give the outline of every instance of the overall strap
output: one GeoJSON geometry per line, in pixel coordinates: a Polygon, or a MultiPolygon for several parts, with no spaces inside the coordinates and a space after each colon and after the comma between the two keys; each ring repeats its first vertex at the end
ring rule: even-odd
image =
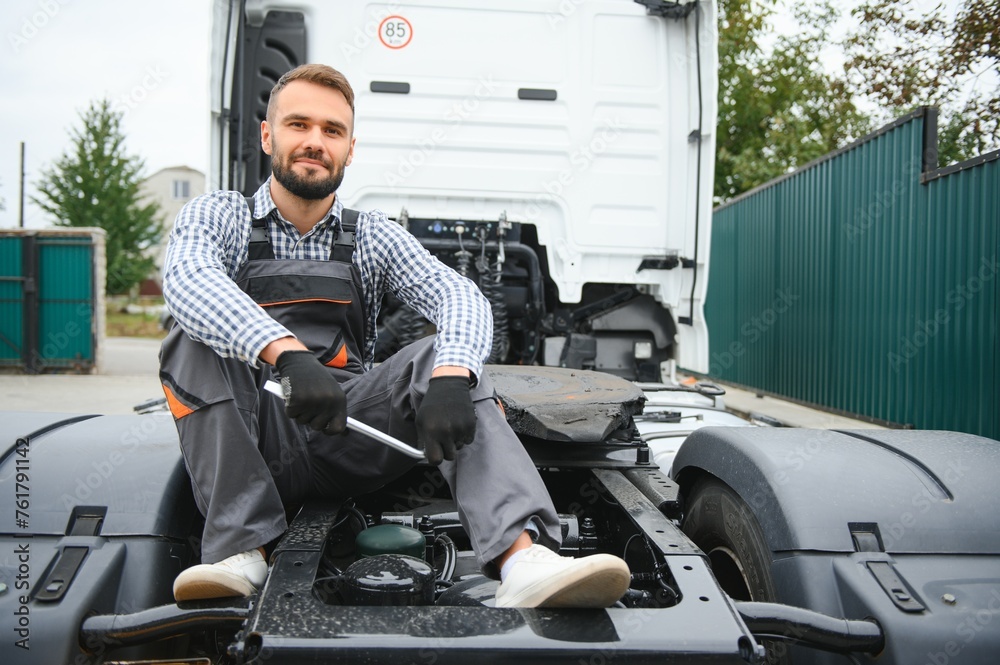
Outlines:
{"type": "Polygon", "coordinates": [[[331,249],[331,260],[349,263],[351,262],[355,246],[355,234],[359,212],[356,210],[344,208],[342,211],[341,222],[342,231],[335,240],[331,249]]]}
{"type": "Polygon", "coordinates": [[[248,260],[271,259],[275,259],[270,240],[266,217],[258,219],[255,215],[255,204],[253,196],[248,196],[246,200],[252,218],[252,226],[250,239],[248,249],[248,260]]]}
{"type": "MultiPolygon", "coordinates": [[[[255,205],[253,197],[246,197],[246,201],[253,220],[248,250],[248,259],[252,260],[261,259],[275,259],[267,225],[267,218],[256,218],[255,213],[255,205]]],[[[355,249],[355,234],[359,212],[355,210],[344,208],[342,214],[342,232],[338,234],[331,248],[331,260],[350,263],[355,249]]]]}

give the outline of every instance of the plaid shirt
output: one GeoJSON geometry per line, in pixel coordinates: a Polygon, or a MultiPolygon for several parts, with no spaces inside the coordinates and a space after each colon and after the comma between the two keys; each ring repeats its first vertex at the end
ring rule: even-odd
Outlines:
{"type": "MultiPolygon", "coordinates": [[[[247,260],[252,217],[240,192],[218,191],[194,198],[181,209],[170,235],[163,272],[163,294],[168,309],[188,336],[208,345],[223,357],[234,357],[256,366],[259,355],[268,343],[291,334],[238,287],[233,280],[247,260]]],[[[369,334],[364,343],[364,364],[370,369],[374,358],[376,319],[384,292],[390,291],[437,326],[435,367],[446,365],[464,367],[479,377],[492,343],[492,315],[489,304],[476,286],[431,255],[413,236],[379,210],[359,213],[353,262],[360,272],[369,334]]],[[[326,218],[304,235],[278,213],[267,218],[275,259],[329,260],[332,241],[341,224],[342,203],[338,196],[326,218]]],[[[276,208],[269,191],[270,177],[254,195],[256,216],[263,217],[276,208]]]]}

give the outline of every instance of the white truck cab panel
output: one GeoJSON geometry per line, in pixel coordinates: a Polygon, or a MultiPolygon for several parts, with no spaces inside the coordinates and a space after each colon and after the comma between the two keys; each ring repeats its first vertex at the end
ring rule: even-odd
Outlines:
{"type": "MultiPolygon", "coordinates": [[[[248,0],[243,9],[216,5],[213,58],[213,186],[253,191],[270,171],[259,150],[259,128],[270,88],[283,72],[305,61],[326,63],[345,73],[356,93],[355,158],[338,193],[350,208],[385,210],[446,260],[461,245],[478,256],[484,248],[501,286],[492,296],[506,307],[506,346],[492,362],[533,362],[600,369],[640,380],[662,380],[671,362],[696,370],[707,369],[708,344],[702,308],[707,278],[716,106],[717,37],[714,2],[662,3],[659,13],[631,0],[491,1],[472,3],[420,0],[393,3],[248,0]],[[523,276],[530,266],[497,264],[500,245],[517,242],[537,254],[540,276],[523,276]],[[538,279],[543,283],[522,293],[518,284],[538,279]]],[[[470,277],[483,279],[472,265],[470,277]]]]}

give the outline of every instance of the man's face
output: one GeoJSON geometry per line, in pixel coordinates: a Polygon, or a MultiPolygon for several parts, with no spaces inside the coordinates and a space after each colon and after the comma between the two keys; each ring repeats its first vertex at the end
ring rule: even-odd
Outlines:
{"type": "Polygon", "coordinates": [[[326,198],[335,192],[343,180],[345,168],[353,160],[353,111],[340,91],[306,81],[293,81],[278,93],[272,119],[263,121],[261,126],[262,146],[264,152],[272,157],[272,170],[275,180],[293,195],[306,200],[318,200],[326,198]]]}

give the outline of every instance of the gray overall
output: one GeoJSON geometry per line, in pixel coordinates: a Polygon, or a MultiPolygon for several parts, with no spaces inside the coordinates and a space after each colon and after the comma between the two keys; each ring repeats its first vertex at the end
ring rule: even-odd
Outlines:
{"type": "MultiPolygon", "coordinates": [[[[273,541],[287,529],[287,519],[310,497],[346,498],[375,490],[413,467],[415,460],[357,433],[329,436],[298,424],[285,414],[283,401],[262,388],[276,372],[270,364],[255,368],[242,361],[222,357],[175,326],[162,344],[160,378],[179,433],[181,448],[198,506],[206,520],[202,543],[202,561],[208,564],[273,541]]],[[[352,263],[353,225],[348,225],[333,246],[330,261],[274,260],[265,220],[254,220],[249,259],[235,279],[243,290],[317,355],[341,384],[347,396],[349,415],[408,443],[416,444],[415,414],[427,389],[435,357],[432,337],[406,347],[368,372],[361,356],[366,332],[360,273],[352,263]]],[[[475,440],[438,468],[450,488],[482,570],[491,577],[498,577],[493,560],[508,548],[531,519],[540,527],[539,542],[557,548],[561,536],[556,512],[536,469],[504,418],[485,375],[471,392],[478,420],[475,440]]]]}

